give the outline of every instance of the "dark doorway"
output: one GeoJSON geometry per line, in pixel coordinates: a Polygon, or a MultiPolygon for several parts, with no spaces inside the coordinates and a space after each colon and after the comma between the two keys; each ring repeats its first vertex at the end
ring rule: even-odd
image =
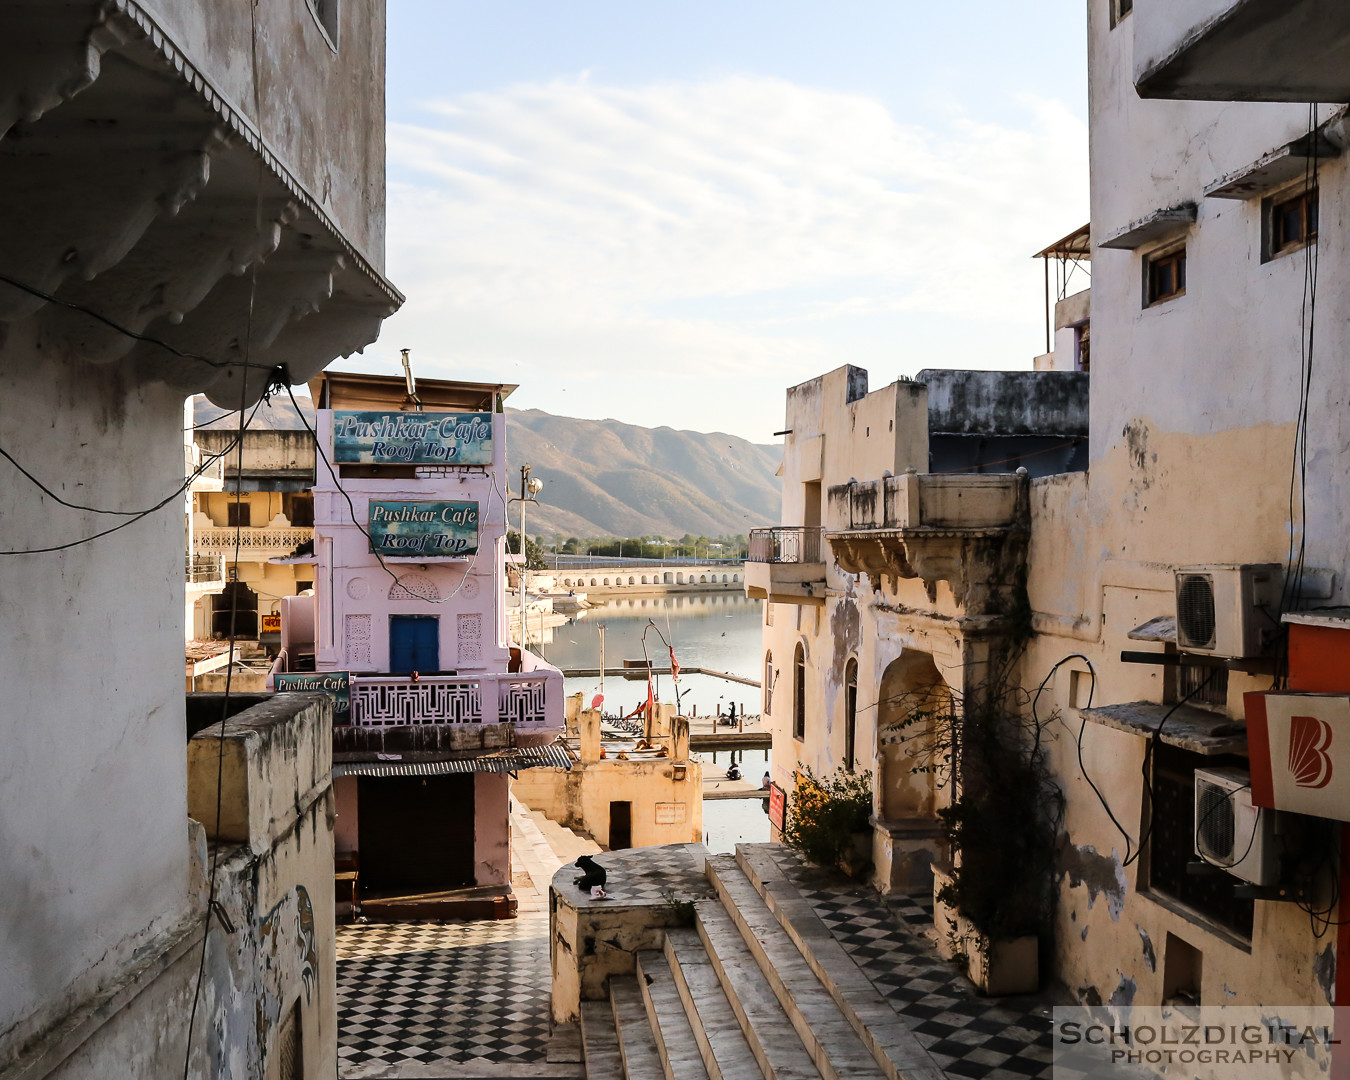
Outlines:
{"type": "Polygon", "coordinates": [[[471,774],[446,776],[358,778],[358,833],[362,888],[374,892],[428,892],[474,885],[474,778],[471,774]]]}
{"type": "Polygon", "coordinates": [[[433,672],[440,669],[439,648],[439,620],[438,616],[413,615],[390,615],[390,673],[407,674],[414,672],[433,672]]]}
{"type": "Polygon", "coordinates": [[[631,814],[631,802],[625,801],[619,802],[610,802],[610,811],[609,846],[610,850],[626,849],[632,847],[631,814]]]}
{"type": "Polygon", "coordinates": [[[212,629],[214,636],[229,637],[231,632],[231,613],[234,608],[233,625],[235,638],[252,640],[258,638],[258,594],[241,581],[231,581],[226,584],[221,594],[212,599],[212,629]]]}

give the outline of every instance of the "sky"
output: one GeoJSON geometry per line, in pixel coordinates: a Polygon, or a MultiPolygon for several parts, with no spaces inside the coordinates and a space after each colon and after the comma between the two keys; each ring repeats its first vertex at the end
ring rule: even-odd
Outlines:
{"type": "Polygon", "coordinates": [[[568,0],[389,0],[387,37],[388,203],[387,274],[408,299],[373,345],[341,367],[398,374],[398,349],[409,347],[417,376],[519,383],[510,405],[579,417],[730,433],[767,444],[782,425],[785,388],[847,363],[868,369],[873,389],[927,367],[1027,368],[1044,347],[1043,276],[1032,254],[1085,223],[1088,216],[1085,15],[1083,0],[1041,0],[1035,5],[772,0],[568,0]]]}

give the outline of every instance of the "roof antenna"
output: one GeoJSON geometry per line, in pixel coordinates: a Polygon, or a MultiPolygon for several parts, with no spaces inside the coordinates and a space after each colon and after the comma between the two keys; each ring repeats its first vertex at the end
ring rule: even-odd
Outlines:
{"type": "Polygon", "coordinates": [[[410,349],[405,348],[400,350],[405,377],[407,393],[402,407],[405,411],[411,409],[417,411],[423,411],[423,405],[416,393],[416,386],[414,377],[412,373],[409,359],[410,349]]]}

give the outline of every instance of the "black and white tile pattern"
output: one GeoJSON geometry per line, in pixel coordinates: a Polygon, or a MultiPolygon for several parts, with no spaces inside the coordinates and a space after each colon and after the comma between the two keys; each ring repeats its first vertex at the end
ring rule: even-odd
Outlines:
{"type": "Polygon", "coordinates": [[[550,968],[547,913],[541,912],[509,920],[443,924],[426,923],[337,927],[339,1040],[339,1071],[374,1063],[544,1062],[549,1031],[550,968]]]}
{"type": "Polygon", "coordinates": [[[980,997],[966,978],[939,957],[927,931],[933,927],[932,897],[882,896],[845,879],[805,865],[789,848],[774,846],[774,856],[783,871],[900,1017],[905,1018],[929,1052],[949,1076],[975,1078],[1049,1078],[1051,1074],[1051,1008],[1056,1002],[1037,997],[995,999],[980,997]]]}

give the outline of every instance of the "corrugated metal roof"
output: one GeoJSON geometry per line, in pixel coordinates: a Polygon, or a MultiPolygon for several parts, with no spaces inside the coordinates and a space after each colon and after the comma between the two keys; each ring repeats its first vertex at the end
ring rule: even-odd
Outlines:
{"type": "Polygon", "coordinates": [[[412,762],[393,761],[339,762],[333,764],[332,773],[334,778],[346,775],[377,777],[400,776],[435,776],[452,774],[513,772],[536,767],[570,768],[572,760],[565,745],[555,743],[546,746],[501,750],[453,760],[412,762]]]}

